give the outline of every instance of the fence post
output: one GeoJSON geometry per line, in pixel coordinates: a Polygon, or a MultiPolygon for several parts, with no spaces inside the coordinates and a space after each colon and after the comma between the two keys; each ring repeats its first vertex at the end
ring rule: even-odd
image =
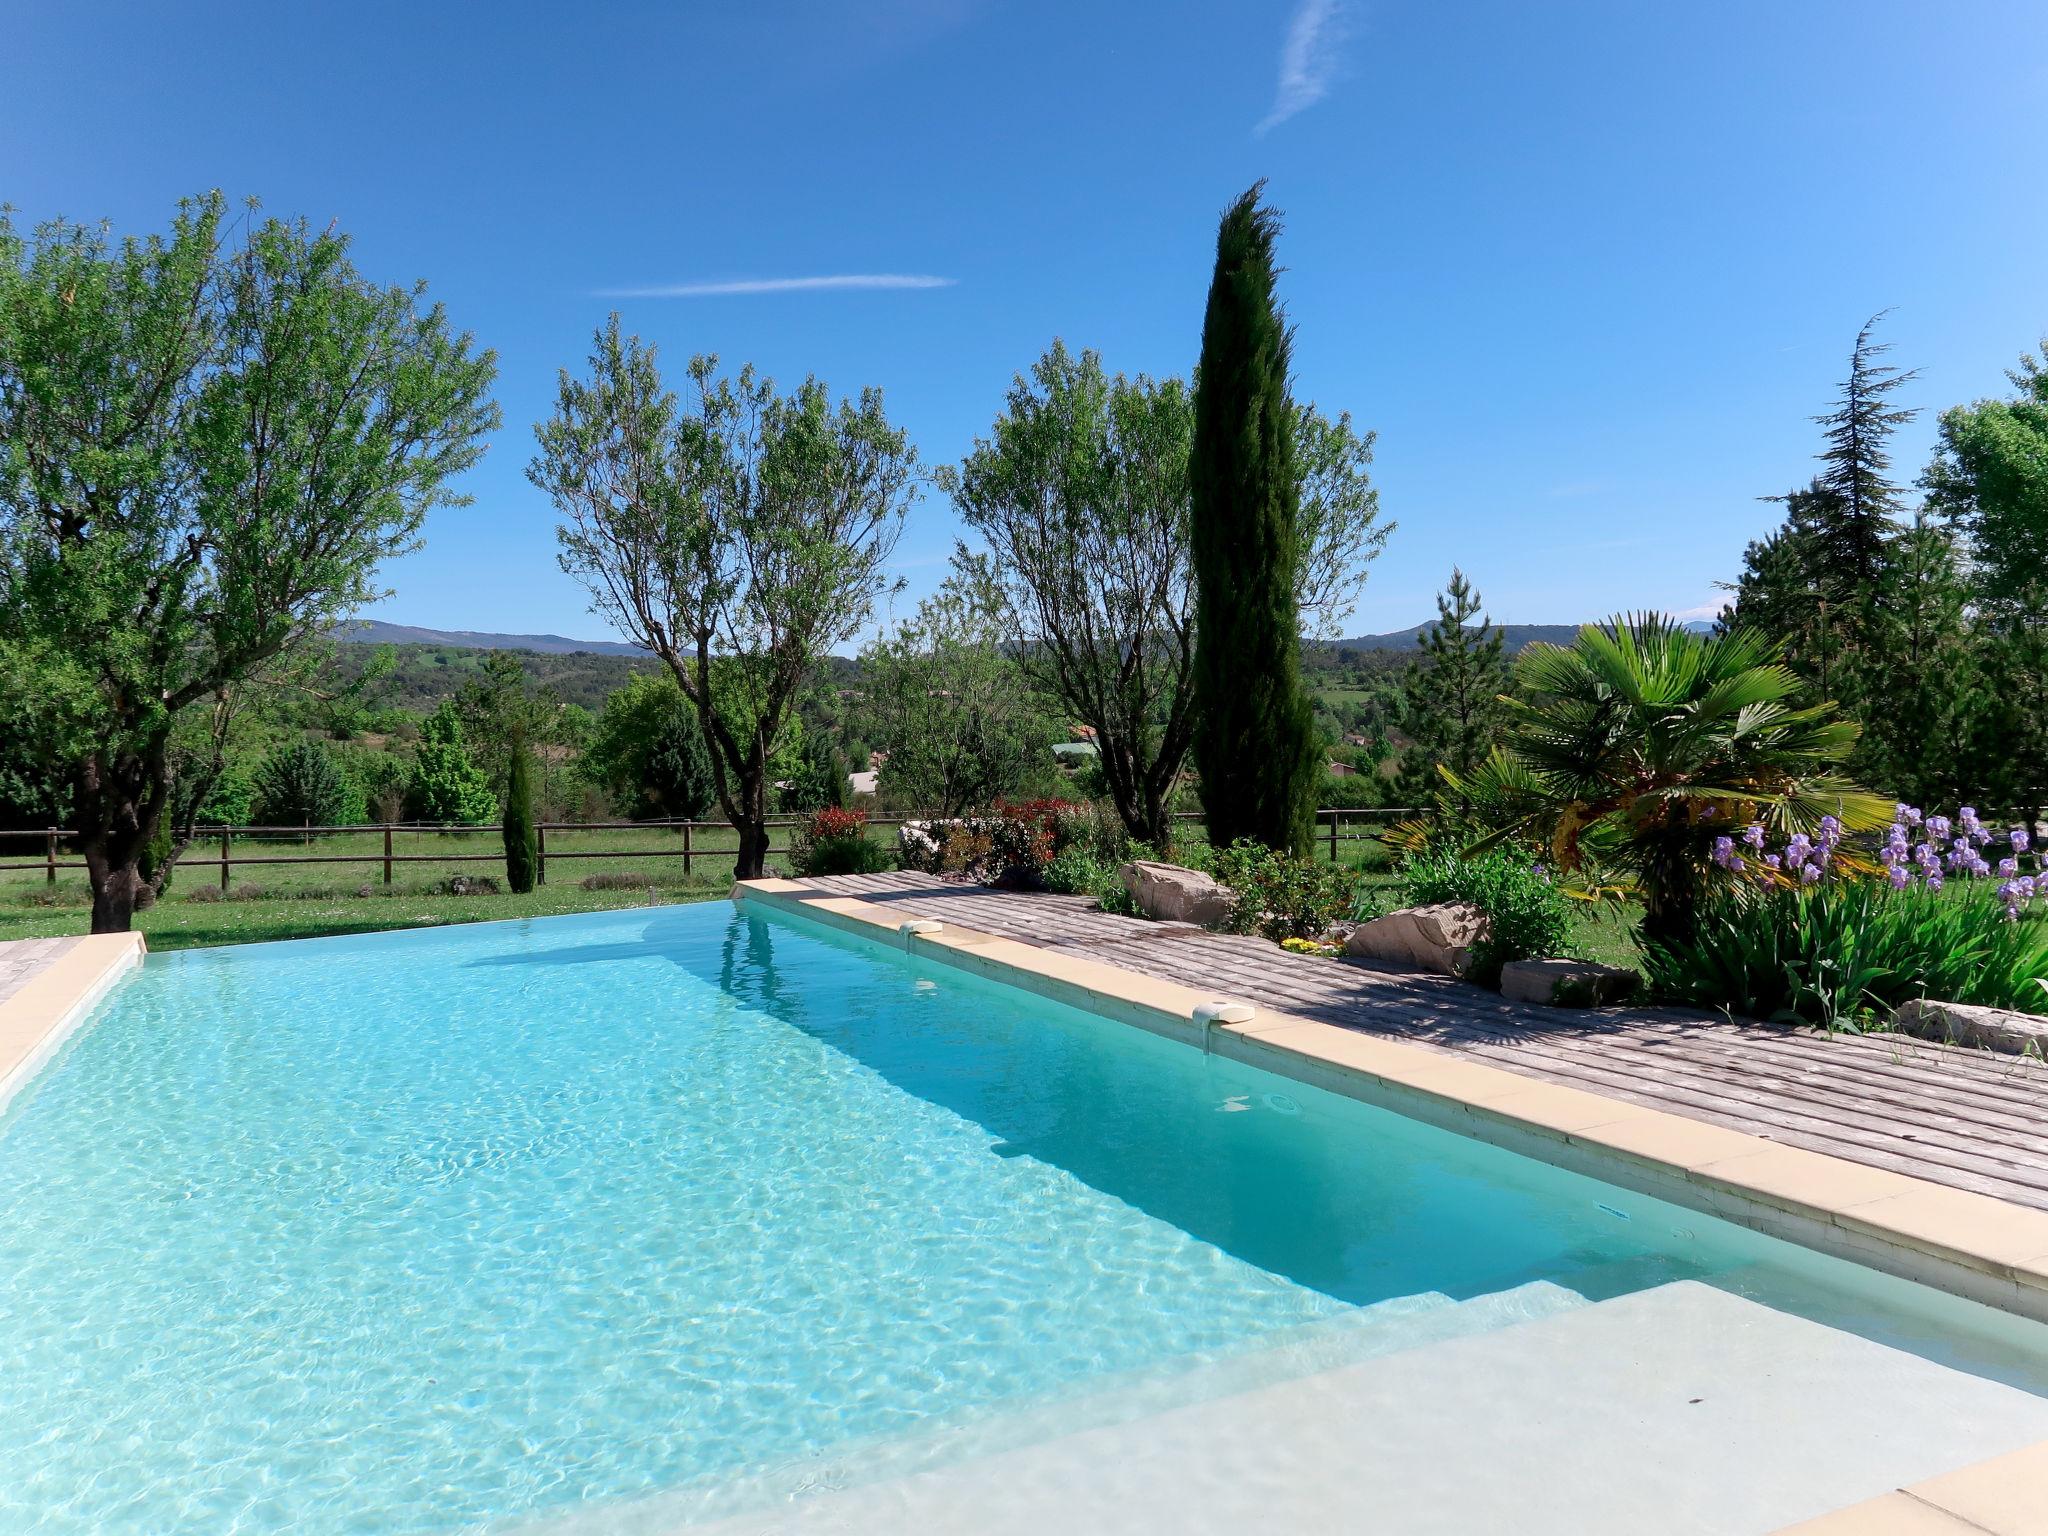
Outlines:
{"type": "Polygon", "coordinates": [[[228,891],[230,882],[230,858],[231,836],[229,828],[224,825],[221,831],[219,889],[224,894],[228,891]]]}
{"type": "Polygon", "coordinates": [[[536,885],[544,886],[546,882],[546,824],[542,822],[535,822],[536,842],[536,885]]]}
{"type": "Polygon", "coordinates": [[[393,831],[390,823],[386,822],[382,827],[383,837],[383,884],[388,888],[393,882],[393,831]]]}
{"type": "Polygon", "coordinates": [[[1333,864],[1338,860],[1338,837],[1340,814],[1338,810],[1333,809],[1329,812],[1330,818],[1329,845],[1330,857],[1333,864]]]}
{"type": "Polygon", "coordinates": [[[683,839],[683,871],[686,882],[690,877],[692,866],[692,822],[685,820],[682,827],[683,839]]]}
{"type": "Polygon", "coordinates": [[[57,860],[58,846],[58,829],[53,826],[46,830],[46,882],[53,885],[57,882],[58,874],[57,860]]]}

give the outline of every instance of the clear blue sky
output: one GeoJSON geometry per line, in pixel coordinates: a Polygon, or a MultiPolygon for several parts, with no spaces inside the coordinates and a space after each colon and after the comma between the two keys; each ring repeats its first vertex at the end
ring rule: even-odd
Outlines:
{"type": "MultiPolygon", "coordinates": [[[[1815,428],[1860,321],[1888,305],[1896,361],[1924,369],[1911,403],[1933,408],[2003,389],[2002,370],[2048,331],[2048,7],[2032,0],[1952,6],[1873,0],[1677,5],[1146,0],[1114,5],[915,0],[903,4],[191,4],[8,5],[0,193],[32,220],[58,213],[155,228],[179,194],[215,186],[353,232],[361,268],[390,282],[424,277],[457,321],[499,352],[505,428],[466,487],[476,504],[431,518],[425,551],[389,568],[384,618],[443,627],[603,634],[553,560],[552,511],[523,480],[531,427],[612,306],[678,368],[694,349],[845,389],[877,383],[929,462],[956,459],[992,418],[1007,382],[1058,334],[1126,371],[1186,372],[1196,348],[1217,212],[1258,176],[1286,215],[1284,294],[1297,327],[1297,392],[1377,429],[1383,508],[1399,525],[1350,633],[1415,624],[1455,561],[1477,581],[1496,619],[1555,623],[1637,606],[1698,610],[1774,512],[1756,499],[1808,476],[1815,428]],[[880,273],[944,278],[946,286],[613,298],[604,290],[880,273]]],[[[913,593],[937,581],[956,530],[948,506],[927,498],[899,549],[913,593]]],[[[1932,408],[1899,445],[1909,475],[1932,443],[1932,408]]]]}

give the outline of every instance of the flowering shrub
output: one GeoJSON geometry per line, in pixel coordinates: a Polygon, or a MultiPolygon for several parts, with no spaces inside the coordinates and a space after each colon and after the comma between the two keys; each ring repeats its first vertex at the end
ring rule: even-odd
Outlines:
{"type": "Polygon", "coordinates": [[[2036,904],[2048,901],[2048,863],[2028,828],[1996,831],[1965,806],[1951,819],[1901,803],[1872,856],[1844,838],[1839,824],[1827,817],[1814,835],[1794,834],[1775,847],[1760,825],[1716,840],[1711,859],[1732,878],[1702,906],[1694,933],[1645,946],[1645,967],[1660,996],[1788,1022],[1855,1028],[1882,1019],[1903,1002],[1924,998],[2026,1010],[2041,1007],[2040,977],[2048,974],[2048,926],[2036,904]]]}
{"type": "Polygon", "coordinates": [[[1060,799],[1039,799],[1015,803],[999,801],[989,814],[963,817],[947,822],[904,823],[899,836],[899,856],[903,867],[931,873],[961,874],[986,884],[1038,885],[1059,854],[1072,845],[1087,827],[1086,808],[1060,799]]]}
{"type": "Polygon", "coordinates": [[[889,867],[887,851],[867,838],[867,816],[865,812],[828,807],[815,812],[791,842],[788,856],[793,870],[800,876],[876,873],[889,867]]]}
{"type": "Polygon", "coordinates": [[[1894,891],[1885,880],[1866,879],[1722,891],[1703,903],[1695,933],[1685,938],[1644,944],[1643,969],[1660,999],[1789,1023],[1857,1029],[1882,1020],[1906,1001],[1928,998],[2029,1011],[2041,1008],[2042,992],[2035,979],[2048,974],[2048,924],[2034,918],[2008,921],[2004,900],[1988,882],[1976,880],[1944,893],[1924,883],[1894,891]]]}

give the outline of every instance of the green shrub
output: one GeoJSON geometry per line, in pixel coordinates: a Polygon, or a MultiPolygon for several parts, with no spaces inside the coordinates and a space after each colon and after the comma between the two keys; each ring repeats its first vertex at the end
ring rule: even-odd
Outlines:
{"type": "Polygon", "coordinates": [[[1654,993],[1663,1001],[1715,1008],[1753,1017],[1832,1028],[1860,1028],[1884,1020],[1899,1005],[1919,997],[2037,1012],[2045,999],[2036,978],[2048,976],[2048,918],[2031,915],[2008,919],[2003,899],[1989,882],[1893,891],[1876,881],[1855,880],[1792,888],[1724,890],[1703,903],[1692,937],[1644,944],[1644,968],[1654,993]]]}
{"type": "Polygon", "coordinates": [[[894,861],[887,848],[868,840],[866,812],[827,807],[814,813],[804,827],[792,840],[788,855],[792,869],[800,876],[813,876],[880,873],[892,867],[894,861]]]}
{"type": "Polygon", "coordinates": [[[1100,910],[1111,914],[1132,917],[1142,916],[1134,897],[1122,881],[1118,865],[1099,866],[1091,891],[1100,910]]]}
{"type": "Polygon", "coordinates": [[[1484,986],[1498,986],[1502,966],[1519,959],[1565,956],[1572,954],[1572,911],[1569,901],[1531,860],[1516,851],[1498,850],[1470,859],[1443,848],[1418,853],[1402,871],[1399,889],[1402,906],[1414,906],[1450,902],[1470,903],[1483,910],[1489,921],[1489,937],[1473,946],[1466,977],[1484,986]]]}
{"type": "Polygon", "coordinates": [[[1307,856],[1278,853],[1252,840],[1240,840],[1215,853],[1214,877],[1233,891],[1236,900],[1226,925],[1232,932],[1258,932],[1272,939],[1319,938],[1351,907],[1353,878],[1345,869],[1307,856]]]}
{"type": "Polygon", "coordinates": [[[1042,882],[1048,891],[1061,894],[1092,894],[1106,871],[1113,876],[1115,871],[1093,855],[1085,846],[1070,846],[1054,856],[1042,873],[1042,882]]]}

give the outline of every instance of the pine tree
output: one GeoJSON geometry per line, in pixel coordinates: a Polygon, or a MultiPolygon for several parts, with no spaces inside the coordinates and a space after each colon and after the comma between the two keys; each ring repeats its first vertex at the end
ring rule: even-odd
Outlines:
{"type": "Polygon", "coordinates": [[[1499,699],[1509,685],[1503,632],[1481,613],[1481,599],[1460,570],[1454,569],[1446,590],[1437,597],[1438,620],[1416,635],[1424,658],[1410,665],[1403,683],[1402,723],[1409,740],[1395,788],[1397,802],[1408,807],[1428,807],[1446,787],[1439,766],[1467,775],[1490,754],[1506,717],[1499,699]]]}
{"type": "Polygon", "coordinates": [[[1817,478],[1806,488],[1768,499],[1782,503],[1788,511],[1781,528],[1746,546],[1742,573],[1731,587],[1735,599],[1719,621],[1722,633],[1746,628],[1783,642],[1785,662],[1803,682],[1810,701],[1836,696],[1846,651],[1845,622],[1848,610],[1844,592],[1823,587],[1822,530],[1832,515],[1836,496],[1817,478]]]}
{"type": "Polygon", "coordinates": [[[1197,718],[1192,744],[1211,840],[1220,846],[1247,837],[1284,852],[1308,849],[1321,764],[1312,703],[1301,682],[1296,584],[1299,506],[1293,408],[1288,391],[1290,335],[1277,304],[1274,250],[1280,224],[1276,211],[1259,205],[1263,182],[1243,195],[1222,217],[1203,331],[1191,456],[1191,548],[1197,592],[1193,698],[1197,718]]]}
{"type": "Polygon", "coordinates": [[[537,842],[531,780],[532,756],[523,734],[515,734],[509,744],[508,785],[502,820],[502,833],[508,885],[512,893],[529,893],[535,886],[537,842]]]}
{"type": "Polygon", "coordinates": [[[1816,562],[1822,590],[1830,601],[1861,605],[1874,597],[1889,541],[1899,533],[1902,492],[1889,478],[1888,440],[1897,427],[1911,420],[1918,412],[1889,405],[1891,394],[1917,376],[1918,370],[1901,370],[1877,361],[1890,347],[1872,341],[1873,329],[1884,316],[1884,311],[1865,322],[1852,351],[1851,368],[1835,409],[1814,419],[1826,429],[1827,450],[1820,457],[1825,466],[1813,489],[1826,493],[1811,509],[1817,537],[1816,562]]]}
{"type": "Polygon", "coordinates": [[[1991,723],[1983,681],[1983,639],[1968,621],[1970,596],[1952,533],[1922,518],[1890,542],[1863,648],[1854,657],[1842,692],[1879,705],[1861,710],[1864,730],[1851,763],[1853,776],[1917,806],[1979,804],[1994,787],[1997,764],[1984,762],[1985,731],[1991,723]]]}

